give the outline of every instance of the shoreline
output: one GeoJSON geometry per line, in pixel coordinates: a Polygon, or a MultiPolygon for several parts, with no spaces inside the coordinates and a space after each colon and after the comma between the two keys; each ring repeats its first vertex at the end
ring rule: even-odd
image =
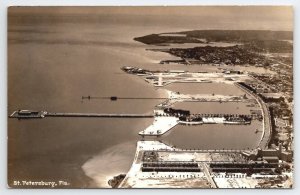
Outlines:
{"type": "Polygon", "coordinates": [[[248,94],[255,98],[257,102],[258,102],[260,106],[262,111],[263,111],[263,133],[259,144],[258,147],[262,149],[268,148],[268,144],[270,140],[272,132],[269,111],[267,107],[260,97],[237,83],[235,83],[235,85],[244,91],[248,94]],[[266,125],[268,129],[266,132],[266,125]],[[266,139],[268,140],[265,140],[266,139]]]}

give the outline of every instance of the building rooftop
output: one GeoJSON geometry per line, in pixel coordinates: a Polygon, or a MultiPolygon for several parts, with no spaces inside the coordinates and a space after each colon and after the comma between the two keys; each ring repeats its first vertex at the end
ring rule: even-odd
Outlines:
{"type": "Polygon", "coordinates": [[[261,93],[261,95],[265,98],[269,98],[278,99],[282,97],[281,94],[277,93],[261,93]]]}

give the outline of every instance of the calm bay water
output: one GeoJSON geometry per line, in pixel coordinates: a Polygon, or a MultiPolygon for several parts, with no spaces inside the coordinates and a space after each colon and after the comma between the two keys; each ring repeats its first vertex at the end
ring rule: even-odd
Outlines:
{"type": "Polygon", "coordinates": [[[258,121],[252,121],[251,125],[237,125],[211,124],[207,124],[196,126],[191,126],[179,125],[175,127],[171,131],[166,134],[164,138],[165,142],[178,148],[185,149],[246,149],[253,148],[257,147],[259,143],[259,139],[262,135],[261,132],[255,133],[256,129],[262,129],[262,124],[258,121]]]}
{"type": "Polygon", "coordinates": [[[196,114],[245,114],[250,114],[250,109],[254,108],[248,107],[249,103],[239,102],[221,102],[223,103],[217,102],[201,102],[197,103],[193,102],[179,102],[181,103],[177,103],[173,106],[174,108],[190,110],[191,113],[196,114]]]}
{"type": "MultiPolygon", "coordinates": [[[[163,59],[173,58],[167,53],[147,51],[145,49],[150,47],[134,41],[134,37],[155,33],[181,31],[191,29],[198,29],[205,26],[187,24],[189,18],[185,18],[179,25],[175,18],[164,16],[168,19],[147,16],[129,17],[115,15],[103,16],[99,22],[77,21],[82,15],[74,15],[72,19],[65,19],[63,15],[57,16],[54,21],[49,17],[39,17],[42,13],[26,16],[10,16],[8,39],[8,114],[15,110],[22,109],[43,110],[57,112],[87,112],[110,113],[150,113],[160,100],[139,100],[111,102],[107,100],[100,100],[82,101],[81,96],[161,97],[167,96],[163,90],[156,89],[137,77],[132,75],[124,74],[119,68],[125,65],[137,66],[152,69],[170,69],[169,66],[161,66],[156,63],[163,59]]],[[[8,180],[10,185],[15,180],[34,180],[53,181],[64,180],[70,182],[72,187],[107,187],[107,179],[117,174],[127,172],[133,160],[136,142],[140,139],[138,132],[151,124],[152,119],[126,119],[68,118],[46,118],[39,120],[22,120],[8,119],[8,180]]],[[[189,127],[181,126],[175,127],[173,131],[159,138],[168,143],[184,148],[218,148],[222,147],[235,148],[255,147],[259,137],[254,133],[255,127],[250,126],[239,128],[239,126],[204,126],[198,127],[189,127]]],[[[230,86],[224,90],[224,86],[220,87],[213,84],[202,88],[197,85],[192,84],[188,86],[171,85],[166,88],[184,92],[205,93],[214,87],[216,95],[223,90],[230,94],[243,94],[230,86]]],[[[175,69],[188,69],[184,66],[177,65],[175,69]]],[[[202,71],[201,67],[190,67],[196,71],[202,71]]]]}

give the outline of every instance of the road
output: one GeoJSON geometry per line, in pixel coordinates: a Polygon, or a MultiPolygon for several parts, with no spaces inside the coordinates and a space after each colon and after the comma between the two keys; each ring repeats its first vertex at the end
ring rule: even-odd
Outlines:
{"type": "Polygon", "coordinates": [[[212,187],[213,188],[217,188],[217,186],[210,173],[208,165],[206,163],[202,163],[203,170],[209,182],[211,183],[212,187]]]}

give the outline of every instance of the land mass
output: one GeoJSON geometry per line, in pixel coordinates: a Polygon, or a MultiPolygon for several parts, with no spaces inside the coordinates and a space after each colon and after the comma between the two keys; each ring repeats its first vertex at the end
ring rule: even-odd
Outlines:
{"type": "Polygon", "coordinates": [[[147,44],[151,44],[153,45],[165,43],[184,43],[217,42],[242,42],[244,43],[254,41],[266,41],[289,40],[293,40],[293,32],[289,31],[280,31],[258,30],[194,30],[192,31],[175,32],[167,33],[152,34],[148,35],[134,38],[134,40],[147,44]]]}
{"type": "Polygon", "coordinates": [[[151,45],[162,45],[178,43],[204,43],[208,44],[205,46],[190,48],[170,48],[163,51],[178,57],[195,61],[199,64],[206,64],[210,63],[219,64],[230,64],[243,65],[245,64],[263,66],[268,66],[272,62],[260,53],[291,53],[293,49],[293,45],[289,40],[293,40],[293,34],[289,31],[273,31],[251,30],[195,30],[193,31],[189,31],[174,33],[166,33],[146,35],[146,36],[134,38],[134,40],[151,45]],[[236,43],[236,45],[228,47],[216,46],[210,46],[210,42],[225,42],[236,43]]]}

